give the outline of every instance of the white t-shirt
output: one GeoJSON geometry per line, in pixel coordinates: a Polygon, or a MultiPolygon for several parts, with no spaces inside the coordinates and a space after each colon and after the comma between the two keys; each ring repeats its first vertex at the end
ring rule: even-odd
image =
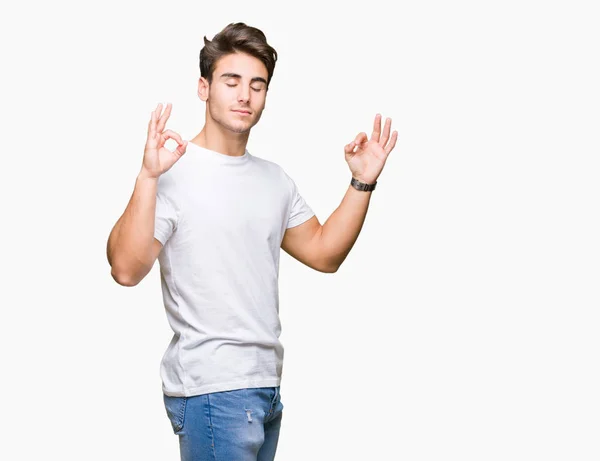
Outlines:
{"type": "Polygon", "coordinates": [[[159,257],[161,284],[166,315],[174,335],[161,361],[160,374],[164,393],[171,396],[190,396],[249,387],[270,387],[280,385],[284,351],[279,339],[280,332],[278,282],[280,247],[285,230],[307,221],[314,213],[301,196],[293,180],[275,163],[252,155],[246,150],[242,157],[231,157],[188,142],[187,150],[183,157],[158,179],[158,185],[154,236],[164,245],[159,257]]]}

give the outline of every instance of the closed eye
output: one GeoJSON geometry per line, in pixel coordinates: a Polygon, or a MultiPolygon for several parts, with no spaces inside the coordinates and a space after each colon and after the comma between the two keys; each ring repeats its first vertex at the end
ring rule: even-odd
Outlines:
{"type": "MultiPolygon", "coordinates": [[[[252,90],[256,92],[259,92],[263,90],[261,88],[257,89],[258,88],[251,87],[252,90]]],[[[237,86],[237,84],[225,84],[229,87],[233,87],[237,86]]]]}

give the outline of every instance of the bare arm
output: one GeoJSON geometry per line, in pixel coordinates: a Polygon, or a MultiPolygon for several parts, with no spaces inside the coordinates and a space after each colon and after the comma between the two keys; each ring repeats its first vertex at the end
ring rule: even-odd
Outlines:
{"type": "MultiPolygon", "coordinates": [[[[366,216],[372,192],[368,191],[360,191],[349,185],[342,202],[322,226],[315,216],[301,225],[286,230],[282,243],[282,249],[299,261],[316,270],[323,272],[336,272],[348,255],[359,235],[366,216]]],[[[363,182],[369,184],[375,184],[388,156],[394,147],[397,139],[397,132],[393,133],[390,140],[391,118],[386,123],[381,137],[381,118],[379,114],[375,118],[373,133],[369,141],[365,133],[360,133],[353,142],[345,146],[345,155],[353,176],[363,182]]]]}
{"type": "Polygon", "coordinates": [[[157,178],[146,177],[141,174],[137,177],[133,194],[125,211],[112,229],[107,245],[107,257],[112,269],[111,274],[117,283],[126,286],[133,286],[140,282],[150,271],[162,247],[161,243],[154,238],[154,229],[156,202],[157,178]]]}
{"type": "Polygon", "coordinates": [[[336,270],[347,257],[358,237],[362,228],[367,212],[372,192],[368,191],[358,191],[354,187],[349,186],[341,203],[337,209],[332,213],[323,226],[320,238],[320,244],[323,249],[323,252],[328,258],[329,265],[336,270]]]}
{"type": "Polygon", "coordinates": [[[299,261],[316,270],[328,273],[336,272],[349,253],[357,239],[364,223],[372,192],[359,191],[350,185],[341,203],[326,221],[324,225],[320,225],[316,216],[298,226],[286,230],[282,243],[282,249],[299,261]]]}
{"type": "Polygon", "coordinates": [[[162,248],[161,243],[154,238],[156,205],[156,198],[159,176],[170,169],[175,162],[185,153],[187,145],[178,134],[170,130],[163,130],[170,113],[171,105],[167,104],[163,115],[161,103],[152,113],[148,128],[148,136],[145,148],[142,169],[138,175],[133,193],[125,211],[112,229],[107,244],[107,256],[111,269],[111,274],[117,283],[126,286],[135,286],[149,273],[162,248]],[[164,144],[169,139],[174,139],[178,144],[177,149],[172,152],[165,148],[164,144]]]}

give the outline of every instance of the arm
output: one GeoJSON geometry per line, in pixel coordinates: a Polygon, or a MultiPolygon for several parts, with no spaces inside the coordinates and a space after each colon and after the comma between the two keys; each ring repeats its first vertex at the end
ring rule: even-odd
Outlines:
{"type": "Polygon", "coordinates": [[[146,177],[141,172],[137,177],[134,191],[126,209],[113,228],[109,237],[107,245],[107,257],[112,269],[111,274],[114,280],[118,283],[125,286],[135,286],[149,273],[162,247],[161,243],[154,238],[155,211],[156,205],[157,178],[146,177]]]}
{"type": "Polygon", "coordinates": [[[282,244],[282,249],[299,261],[312,268],[321,272],[331,273],[336,272],[349,253],[357,239],[365,219],[372,192],[359,191],[350,185],[341,203],[326,221],[324,225],[320,224],[316,215],[301,225],[286,230],[282,244]]]}
{"type": "Polygon", "coordinates": [[[111,274],[117,283],[126,286],[135,286],[146,276],[151,269],[162,248],[161,242],[154,238],[158,181],[159,176],[169,170],[186,152],[187,141],[183,141],[179,135],[171,130],[164,129],[171,112],[171,105],[168,103],[163,114],[161,103],[152,113],[148,126],[148,135],[145,148],[142,168],[136,180],[134,191],[125,211],[111,231],[107,244],[107,257],[111,268],[111,274]],[[179,145],[173,153],[165,148],[164,144],[169,139],[174,139],[179,145]]]}
{"type": "MultiPolygon", "coordinates": [[[[349,185],[342,202],[322,226],[315,216],[301,225],[286,230],[282,243],[282,249],[299,261],[316,270],[329,273],[336,272],[345,259],[356,241],[364,223],[372,192],[368,191],[360,191],[349,185]]],[[[373,132],[369,141],[365,133],[360,133],[353,142],[345,146],[345,155],[353,176],[363,183],[374,184],[381,173],[387,157],[394,147],[397,137],[396,131],[390,136],[391,119],[387,119],[383,133],[380,137],[381,117],[376,115],[373,132]]]]}

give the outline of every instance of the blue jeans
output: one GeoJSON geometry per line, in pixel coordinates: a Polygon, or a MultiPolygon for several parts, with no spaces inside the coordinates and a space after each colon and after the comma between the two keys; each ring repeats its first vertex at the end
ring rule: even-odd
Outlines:
{"type": "Polygon", "coordinates": [[[280,399],[280,386],[275,387],[251,388],[211,393],[187,397],[174,397],[163,394],[166,411],[174,432],[179,438],[181,461],[274,461],[282,417],[283,406],[280,399]]]}

